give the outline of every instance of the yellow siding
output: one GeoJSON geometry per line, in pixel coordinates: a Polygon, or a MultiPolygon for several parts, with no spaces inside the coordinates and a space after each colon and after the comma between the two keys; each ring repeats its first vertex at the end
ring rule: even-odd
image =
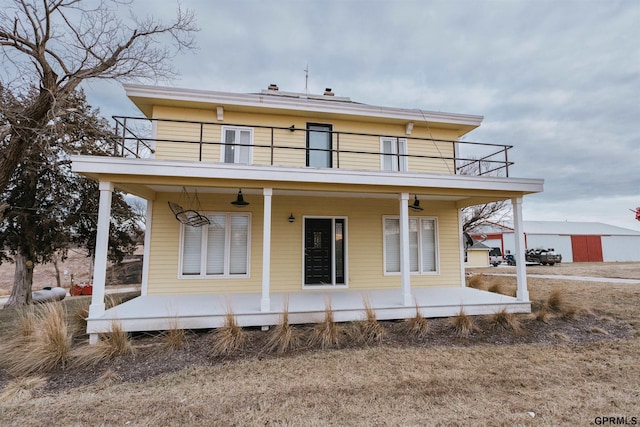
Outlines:
{"type": "Polygon", "coordinates": [[[408,139],[408,155],[429,156],[425,158],[409,158],[409,172],[454,174],[454,161],[445,159],[454,155],[454,148],[451,142],[425,141],[417,138],[456,140],[455,130],[431,129],[415,125],[412,135],[405,135],[405,126],[371,122],[363,122],[282,115],[273,115],[224,111],[224,121],[217,121],[216,111],[155,106],[154,118],[163,119],[210,122],[206,124],[159,121],[157,125],[157,137],[160,141],[156,145],[156,158],[192,161],[199,161],[220,162],[220,144],[222,140],[222,127],[234,125],[253,127],[254,131],[253,164],[302,167],[306,164],[306,134],[303,130],[309,122],[331,124],[334,132],[346,132],[333,135],[333,147],[342,151],[334,154],[333,165],[342,169],[363,170],[380,170],[380,155],[367,153],[378,153],[380,149],[380,136],[395,136],[408,139]],[[289,131],[292,125],[298,130],[289,131]],[[349,133],[368,134],[364,135],[353,135],[349,133]]]}
{"type": "MultiPolygon", "coordinates": [[[[159,194],[153,206],[152,230],[150,252],[148,295],[165,294],[171,294],[249,292],[259,291],[261,286],[262,242],[262,212],[261,197],[252,197],[251,205],[241,212],[252,212],[251,223],[251,229],[250,278],[234,279],[211,278],[201,279],[178,279],[178,273],[180,230],[180,224],[168,207],[167,201],[180,202],[180,193],[159,194]]],[[[229,202],[235,198],[234,194],[211,195],[199,194],[202,211],[229,212],[236,212],[240,210],[232,207],[229,202]]],[[[183,203],[184,209],[189,208],[183,203]]]]}
{"type": "MultiPolygon", "coordinates": [[[[303,281],[303,216],[320,217],[347,217],[348,273],[348,289],[371,289],[400,288],[400,275],[384,275],[383,250],[383,215],[398,215],[398,201],[391,199],[340,198],[279,196],[275,195],[272,200],[271,291],[276,292],[292,292],[301,290],[303,281]],[[297,220],[292,224],[287,219],[292,212],[297,220]]],[[[178,268],[180,225],[168,208],[167,200],[178,201],[180,194],[160,194],[154,203],[148,293],[154,294],[250,292],[260,292],[262,280],[262,195],[254,194],[244,195],[252,204],[241,211],[252,213],[251,226],[250,277],[229,279],[206,278],[202,279],[178,279],[178,268]]],[[[461,277],[457,211],[451,202],[422,202],[429,206],[421,215],[438,218],[439,274],[411,275],[412,287],[447,286],[460,286],[461,277]]],[[[199,194],[203,211],[240,212],[228,204],[235,196],[231,194],[199,194]]]]}

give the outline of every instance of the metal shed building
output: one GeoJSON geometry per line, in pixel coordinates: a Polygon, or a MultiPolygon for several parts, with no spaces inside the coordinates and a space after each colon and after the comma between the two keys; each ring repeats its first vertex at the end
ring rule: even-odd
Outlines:
{"type": "MultiPolygon", "coordinates": [[[[563,262],[619,262],[640,261],[640,232],[632,230],[597,222],[538,221],[537,221],[524,221],[525,242],[527,249],[538,248],[553,248],[563,256],[563,262]]],[[[514,252],[514,234],[510,227],[497,224],[485,223],[478,227],[470,234],[477,239],[481,235],[486,236],[485,245],[492,247],[501,247],[504,253],[514,252]]]]}

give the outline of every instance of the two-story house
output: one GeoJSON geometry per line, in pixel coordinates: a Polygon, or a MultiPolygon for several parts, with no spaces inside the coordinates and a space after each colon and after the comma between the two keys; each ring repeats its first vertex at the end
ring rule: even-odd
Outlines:
{"type": "Polygon", "coordinates": [[[173,321],[183,328],[214,328],[223,324],[226,312],[232,312],[241,326],[267,326],[277,324],[287,300],[291,323],[305,323],[321,321],[326,304],[333,308],[337,322],[362,319],[365,298],[381,319],[412,318],[417,307],[425,317],[450,316],[463,309],[469,314],[488,314],[504,308],[515,313],[531,311],[523,262],[518,263],[518,289],[516,298],[465,288],[464,260],[465,242],[461,228],[461,208],[499,200],[512,200],[518,257],[523,254],[522,196],[542,191],[543,180],[509,177],[508,146],[462,142],[460,138],[480,125],[482,116],[371,106],[333,95],[329,88],[322,96],[283,92],[273,85],[259,93],[243,94],[125,84],[126,94],[143,114],[142,118],[116,118],[118,137],[111,157],[73,156],[73,170],[100,181],[100,200],[93,295],[87,327],[93,342],[99,332],[108,331],[114,318],[128,331],[168,329],[173,321]],[[116,188],[147,200],[147,211],[142,290],[141,296],[107,311],[104,304],[111,193],[116,188]],[[474,176],[460,172],[474,170],[474,176]]]}

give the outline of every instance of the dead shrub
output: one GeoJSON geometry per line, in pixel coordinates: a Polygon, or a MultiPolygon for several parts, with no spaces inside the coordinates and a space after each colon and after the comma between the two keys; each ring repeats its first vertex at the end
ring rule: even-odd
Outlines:
{"type": "Polygon", "coordinates": [[[72,336],[67,325],[65,310],[59,302],[39,305],[36,309],[24,310],[24,319],[20,321],[18,327],[19,333],[15,333],[15,338],[7,341],[3,346],[3,364],[12,375],[26,375],[47,372],[58,367],[64,368],[69,360],[72,343],[72,336]]]}
{"type": "Polygon", "coordinates": [[[313,346],[318,345],[323,349],[334,348],[340,348],[340,329],[334,320],[334,313],[331,307],[330,303],[326,303],[324,311],[324,319],[314,327],[309,338],[309,345],[313,346]]]}
{"type": "Polygon", "coordinates": [[[298,333],[293,326],[289,324],[289,310],[288,301],[286,301],[283,308],[283,311],[280,322],[272,331],[267,341],[266,348],[268,352],[274,352],[281,354],[297,349],[300,345],[300,338],[298,333]]]}
{"type": "Polygon", "coordinates": [[[450,321],[455,335],[461,338],[467,338],[476,328],[472,319],[471,316],[467,315],[462,308],[461,308],[458,314],[452,317],[450,321]]]}
{"type": "Polygon", "coordinates": [[[17,403],[27,401],[33,398],[36,391],[47,384],[47,378],[43,376],[33,376],[31,377],[18,377],[8,382],[0,394],[0,402],[13,403],[17,403]]]}
{"type": "Polygon", "coordinates": [[[473,275],[468,281],[468,282],[467,286],[471,288],[482,290],[485,286],[484,280],[484,276],[482,275],[473,275]]]}
{"type": "Polygon", "coordinates": [[[604,329],[600,327],[591,327],[589,330],[590,333],[606,335],[609,335],[609,333],[604,329]]]}
{"type": "Polygon", "coordinates": [[[505,307],[488,317],[491,325],[493,329],[502,330],[509,330],[515,332],[521,332],[521,325],[519,319],[516,314],[508,312],[505,307]]]}
{"type": "Polygon", "coordinates": [[[416,303],[416,312],[415,316],[407,320],[408,326],[408,333],[412,336],[419,339],[423,338],[428,334],[429,330],[429,324],[426,318],[420,313],[418,305],[416,303]]]}
{"type": "Polygon", "coordinates": [[[244,348],[247,340],[246,333],[237,323],[235,316],[231,310],[228,310],[225,316],[224,324],[213,332],[214,343],[213,341],[212,351],[215,356],[226,356],[234,354],[238,352],[244,348]]]}

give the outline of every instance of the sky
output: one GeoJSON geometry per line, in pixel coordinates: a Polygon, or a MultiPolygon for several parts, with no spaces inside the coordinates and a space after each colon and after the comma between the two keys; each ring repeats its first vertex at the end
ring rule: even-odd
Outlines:
{"type": "MultiPolygon", "coordinates": [[[[544,178],[544,193],[524,197],[524,220],[595,221],[640,231],[640,225],[630,210],[640,205],[640,0],[466,0],[450,1],[372,0],[269,0],[181,0],[181,7],[194,10],[201,30],[196,36],[198,50],[177,55],[173,64],[180,78],[161,85],[228,92],[255,93],[274,83],[283,91],[304,92],[307,66],[309,93],[321,93],[328,86],[338,95],[366,104],[485,116],[482,126],[465,136],[465,140],[515,146],[509,151],[511,177],[544,178]]],[[[93,82],[85,85],[89,102],[105,115],[140,115],[117,83],[93,82]]],[[[137,0],[133,4],[134,14],[152,14],[167,21],[175,16],[177,3],[170,1],[137,0]]]]}

